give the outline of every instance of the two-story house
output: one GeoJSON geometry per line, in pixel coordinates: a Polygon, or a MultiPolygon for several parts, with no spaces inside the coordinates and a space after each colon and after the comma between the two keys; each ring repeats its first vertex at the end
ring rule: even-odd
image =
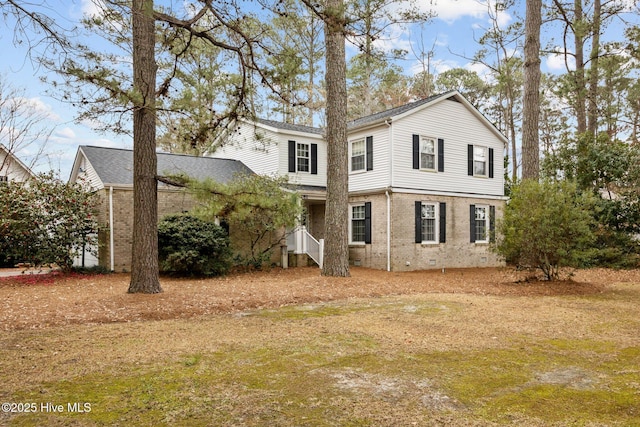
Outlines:
{"type": "MultiPolygon", "coordinates": [[[[350,261],[355,265],[396,271],[435,268],[492,266],[501,265],[502,261],[489,250],[492,229],[505,204],[503,151],[507,140],[488,120],[457,91],[452,91],[359,119],[348,123],[349,167],[349,231],[350,261]]],[[[286,175],[301,195],[307,214],[304,224],[311,235],[321,240],[332,232],[324,229],[324,206],[326,198],[326,167],[327,151],[322,129],[263,120],[253,122],[241,121],[226,135],[223,146],[212,156],[240,160],[256,173],[286,175]]]]}
{"type": "MultiPolygon", "coordinates": [[[[349,251],[351,264],[394,271],[457,267],[497,266],[503,263],[489,248],[493,223],[501,214],[505,203],[503,150],[507,140],[489,121],[458,92],[452,91],[353,121],[348,126],[349,166],[349,251]]],[[[320,246],[312,244],[330,236],[331,230],[325,229],[325,213],[327,170],[327,150],[323,129],[264,120],[251,121],[239,120],[220,140],[221,147],[211,157],[199,157],[158,153],[158,174],[186,173],[197,178],[207,177],[226,182],[236,174],[262,174],[288,176],[291,189],[299,193],[306,212],[300,228],[287,243],[293,253],[306,253],[321,263],[320,246]]],[[[121,272],[130,268],[133,200],[132,151],[83,146],[78,149],[70,180],[83,179],[101,195],[99,264],[121,272]]],[[[158,198],[160,216],[170,213],[188,211],[195,203],[182,190],[160,185],[158,198]]]]}

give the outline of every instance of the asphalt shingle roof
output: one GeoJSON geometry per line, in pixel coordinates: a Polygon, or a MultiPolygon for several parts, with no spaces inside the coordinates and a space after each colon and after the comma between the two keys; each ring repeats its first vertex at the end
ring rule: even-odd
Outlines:
{"type": "MultiPolygon", "coordinates": [[[[185,174],[193,178],[201,180],[209,178],[221,183],[226,183],[238,175],[254,174],[243,162],[235,160],[162,153],[158,153],[158,175],[185,174]]],[[[83,152],[104,184],[133,185],[133,150],[86,146],[80,146],[83,152]]]]}
{"type": "Polygon", "coordinates": [[[453,91],[435,95],[410,103],[374,114],[353,120],[353,121],[348,122],[348,128],[354,128],[369,123],[373,123],[386,118],[397,116],[425,104],[433,101],[439,98],[449,96],[453,91]]]}
{"type": "Polygon", "coordinates": [[[273,127],[279,129],[302,132],[318,134],[323,134],[325,129],[315,127],[285,123],[271,120],[263,119],[257,119],[258,122],[268,126],[273,127]]]}
{"type": "MultiPolygon", "coordinates": [[[[440,98],[450,96],[454,91],[450,91],[435,95],[413,102],[387,110],[359,118],[348,122],[348,129],[356,128],[362,125],[373,123],[391,117],[397,116],[425,104],[440,98]]],[[[324,129],[320,128],[300,125],[295,125],[271,120],[261,119],[256,119],[259,123],[279,129],[319,134],[324,134],[324,129]]]]}

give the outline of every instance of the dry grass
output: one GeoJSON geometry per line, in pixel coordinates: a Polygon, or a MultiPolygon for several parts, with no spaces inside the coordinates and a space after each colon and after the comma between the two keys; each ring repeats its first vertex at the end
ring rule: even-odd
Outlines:
{"type": "Polygon", "coordinates": [[[74,277],[43,284],[22,284],[14,280],[0,283],[0,325],[5,331],[0,339],[0,400],[44,403],[91,402],[90,414],[0,414],[0,424],[32,425],[432,425],[640,425],[640,320],[636,314],[640,297],[640,271],[591,270],[578,272],[572,281],[553,284],[537,282],[517,283],[520,274],[508,269],[459,270],[442,272],[389,273],[354,268],[352,278],[324,278],[313,268],[248,274],[208,280],[163,279],[162,295],[127,295],[128,275],[74,277]]]}

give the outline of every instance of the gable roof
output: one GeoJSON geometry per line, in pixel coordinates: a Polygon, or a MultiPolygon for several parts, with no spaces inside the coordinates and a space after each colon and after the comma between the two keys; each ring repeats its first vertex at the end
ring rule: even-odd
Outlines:
{"type": "Polygon", "coordinates": [[[4,144],[0,143],[0,172],[8,176],[10,175],[14,179],[20,179],[20,181],[26,181],[33,178],[36,178],[36,174],[11,151],[4,144]],[[14,169],[20,169],[24,172],[21,174],[14,169]],[[13,164],[13,170],[10,169],[13,164]],[[9,161],[5,161],[8,157],[9,161]],[[21,179],[18,177],[22,175],[21,179]]]}
{"type": "Polygon", "coordinates": [[[397,116],[402,115],[412,110],[441,98],[445,99],[457,92],[455,91],[451,91],[435,95],[419,100],[393,108],[391,109],[376,113],[360,118],[348,122],[348,129],[358,128],[364,125],[375,123],[397,116]]]}
{"type": "MultiPolygon", "coordinates": [[[[165,153],[157,153],[158,164],[157,169],[159,175],[185,174],[195,179],[201,180],[209,178],[221,183],[225,183],[231,180],[237,175],[254,174],[248,167],[238,160],[224,159],[165,153]]],[[[103,186],[133,186],[133,151],[128,149],[108,148],[92,146],[80,146],[72,171],[71,179],[77,177],[80,165],[79,156],[83,155],[97,176],[103,186]]]]}
{"type": "MultiPolygon", "coordinates": [[[[497,136],[506,143],[507,139],[499,130],[495,125],[491,122],[457,90],[451,90],[393,108],[356,119],[347,123],[347,128],[349,132],[364,127],[393,121],[410,114],[416,111],[444,100],[450,100],[459,102],[467,108],[497,136]]],[[[257,119],[256,122],[262,125],[281,130],[323,135],[325,131],[325,128],[320,128],[300,125],[296,125],[264,119],[257,119]]]]}

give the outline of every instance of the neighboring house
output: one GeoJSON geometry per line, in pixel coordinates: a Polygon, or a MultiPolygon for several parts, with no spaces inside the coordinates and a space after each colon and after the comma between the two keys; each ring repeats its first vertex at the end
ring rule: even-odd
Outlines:
{"type": "Polygon", "coordinates": [[[35,177],[35,174],[10,150],[2,144],[0,144],[0,183],[7,182],[26,182],[35,177]]]}
{"type": "MultiPolygon", "coordinates": [[[[439,268],[495,266],[504,264],[502,260],[489,249],[491,231],[505,204],[503,150],[507,140],[488,120],[457,91],[452,91],[359,119],[348,123],[349,167],[349,251],[351,264],[393,271],[439,268]]],[[[254,122],[241,121],[225,137],[221,148],[212,156],[240,160],[256,173],[288,176],[301,195],[307,214],[303,224],[311,235],[320,240],[332,232],[324,227],[326,191],[327,151],[322,129],[263,120],[254,122]]],[[[301,252],[300,239],[295,244],[290,241],[292,251],[301,252]]]]}
{"type": "MultiPolygon", "coordinates": [[[[129,271],[131,266],[133,218],[133,154],[132,150],[105,148],[90,146],[79,146],[70,177],[71,182],[84,181],[90,190],[98,192],[100,199],[98,218],[100,229],[99,236],[98,258],[93,262],[114,271],[129,271]]],[[[185,174],[197,179],[209,178],[225,184],[237,175],[253,173],[241,162],[234,160],[171,154],[158,153],[158,175],[185,174]]],[[[189,211],[194,205],[194,200],[182,189],[159,184],[158,189],[158,214],[159,218],[169,214],[189,211]]]]}

